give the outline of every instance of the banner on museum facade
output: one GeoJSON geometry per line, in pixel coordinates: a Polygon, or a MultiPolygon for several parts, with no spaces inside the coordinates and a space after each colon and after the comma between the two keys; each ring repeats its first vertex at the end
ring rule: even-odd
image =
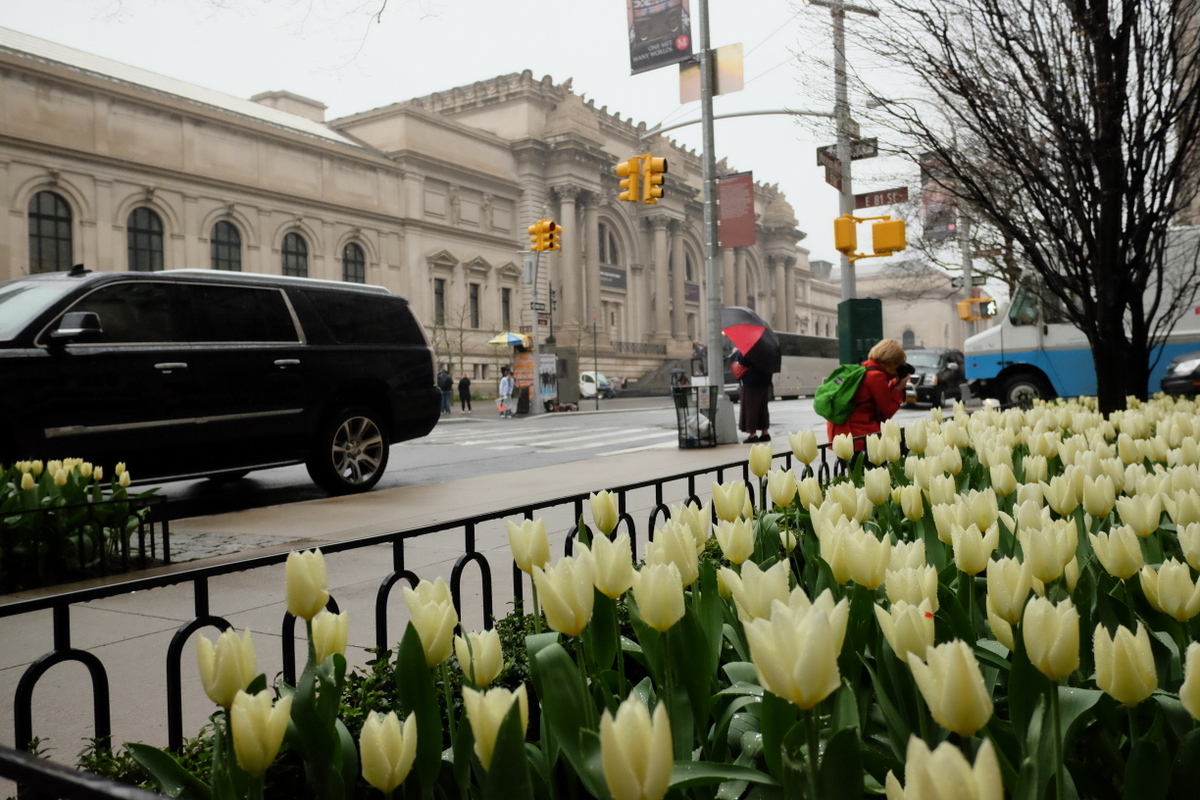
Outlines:
{"type": "Polygon", "coordinates": [[[632,74],[637,74],[692,59],[692,48],[689,0],[627,0],[631,65],[632,74]]]}
{"type": "Polygon", "coordinates": [[[718,246],[723,249],[752,246],[756,245],[756,224],[754,200],[754,185],[752,172],[744,172],[719,177],[717,181],[718,219],[718,246]]]}

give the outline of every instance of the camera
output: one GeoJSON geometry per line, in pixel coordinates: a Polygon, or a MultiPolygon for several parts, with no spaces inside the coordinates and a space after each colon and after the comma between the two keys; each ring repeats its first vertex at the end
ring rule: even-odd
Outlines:
{"type": "Polygon", "coordinates": [[[902,379],[915,373],[915,367],[907,363],[900,365],[897,369],[897,377],[902,379]]]}

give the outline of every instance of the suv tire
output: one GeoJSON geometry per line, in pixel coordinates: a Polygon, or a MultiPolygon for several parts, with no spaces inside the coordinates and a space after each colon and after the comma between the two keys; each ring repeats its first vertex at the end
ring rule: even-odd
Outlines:
{"type": "Polygon", "coordinates": [[[374,487],[383,475],[387,465],[390,447],[385,425],[375,410],[365,406],[349,406],[327,417],[318,427],[307,462],[308,473],[316,484],[331,495],[340,495],[364,492],[374,487]]]}

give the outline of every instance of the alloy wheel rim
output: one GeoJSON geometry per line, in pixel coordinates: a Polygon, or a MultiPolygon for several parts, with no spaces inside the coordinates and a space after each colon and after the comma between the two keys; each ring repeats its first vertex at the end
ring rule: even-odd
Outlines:
{"type": "Polygon", "coordinates": [[[344,421],[337,430],[332,445],[332,455],[334,468],[340,479],[349,484],[361,484],[371,479],[379,469],[384,448],[382,432],[370,418],[362,416],[355,416],[344,421]]]}

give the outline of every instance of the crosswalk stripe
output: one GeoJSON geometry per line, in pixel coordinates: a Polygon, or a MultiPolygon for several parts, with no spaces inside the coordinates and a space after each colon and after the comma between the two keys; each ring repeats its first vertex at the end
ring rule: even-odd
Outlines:
{"type": "Polygon", "coordinates": [[[570,447],[552,447],[544,448],[545,452],[567,452],[577,450],[608,446],[635,441],[643,441],[649,437],[658,436],[668,436],[674,439],[677,434],[669,432],[661,432],[657,434],[652,433],[648,434],[644,433],[615,439],[608,439],[598,440],[594,437],[588,437],[590,442],[570,447]]]}

